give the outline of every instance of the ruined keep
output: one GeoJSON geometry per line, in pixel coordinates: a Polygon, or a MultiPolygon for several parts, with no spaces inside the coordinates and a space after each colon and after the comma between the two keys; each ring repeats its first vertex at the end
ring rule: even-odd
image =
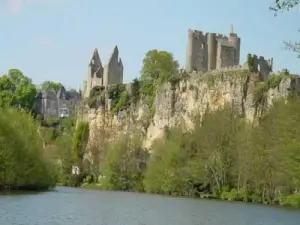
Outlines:
{"type": "Polygon", "coordinates": [[[119,51],[117,46],[115,46],[113,52],[106,65],[103,66],[97,49],[94,50],[92,57],[88,66],[87,78],[84,82],[83,87],[83,97],[87,99],[90,95],[91,90],[96,87],[106,87],[111,84],[119,84],[123,83],[123,66],[121,58],[119,58],[119,51]]]}
{"type": "Polygon", "coordinates": [[[185,70],[188,72],[196,71],[199,72],[206,72],[211,70],[218,69],[226,67],[230,67],[239,65],[240,59],[240,50],[241,40],[238,36],[233,30],[232,24],[231,27],[229,37],[221,34],[212,33],[208,33],[204,34],[203,32],[189,29],[188,32],[188,43],[187,48],[185,70]]]}

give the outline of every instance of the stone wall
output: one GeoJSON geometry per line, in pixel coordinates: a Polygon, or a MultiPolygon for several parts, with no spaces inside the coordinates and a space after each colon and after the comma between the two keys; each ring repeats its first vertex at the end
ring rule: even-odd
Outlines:
{"type": "Polygon", "coordinates": [[[188,29],[188,41],[186,53],[186,63],[185,67],[186,71],[191,72],[193,71],[204,72],[224,67],[239,65],[240,57],[240,46],[241,42],[239,38],[236,33],[233,33],[233,27],[228,37],[224,35],[220,34],[212,33],[205,33],[205,34],[201,31],[188,29]]]}

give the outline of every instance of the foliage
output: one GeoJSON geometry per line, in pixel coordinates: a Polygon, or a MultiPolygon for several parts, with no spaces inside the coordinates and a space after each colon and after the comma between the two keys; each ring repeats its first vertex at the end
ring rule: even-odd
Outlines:
{"type": "Polygon", "coordinates": [[[256,72],[255,69],[254,64],[254,60],[253,56],[249,53],[247,56],[247,64],[250,72],[256,72]]]}
{"type": "Polygon", "coordinates": [[[126,90],[122,92],[119,99],[117,103],[112,109],[112,110],[114,113],[118,113],[118,112],[126,109],[130,107],[131,102],[130,101],[130,97],[127,91],[126,90]]]}
{"type": "Polygon", "coordinates": [[[13,98],[13,94],[15,90],[15,86],[14,85],[7,75],[4,75],[0,77],[0,106],[2,107],[6,106],[10,106],[12,104],[13,98]]]}
{"type": "Polygon", "coordinates": [[[257,84],[254,89],[253,94],[253,103],[260,103],[264,100],[266,92],[268,91],[268,87],[267,83],[261,82],[257,84]]]}
{"type": "Polygon", "coordinates": [[[266,81],[268,87],[273,89],[279,86],[282,80],[282,76],[274,74],[272,74],[268,76],[268,78],[267,83],[266,81]]]}
{"type": "Polygon", "coordinates": [[[55,185],[56,181],[56,172],[53,162],[48,157],[42,146],[42,141],[38,133],[37,127],[31,116],[31,115],[21,112],[13,108],[0,108],[0,163],[1,167],[0,172],[0,188],[4,187],[30,189],[46,189],[55,185]]]}
{"type": "Polygon", "coordinates": [[[44,81],[41,85],[41,90],[44,91],[52,91],[57,92],[61,86],[61,84],[53,81],[44,81]]]}
{"type": "Polygon", "coordinates": [[[152,147],[153,152],[148,163],[144,181],[146,191],[150,192],[181,195],[195,195],[208,192],[211,197],[215,196],[227,200],[238,200],[268,203],[279,203],[298,206],[299,195],[295,194],[285,197],[300,187],[300,173],[299,148],[300,144],[296,137],[300,131],[296,125],[300,119],[299,108],[300,99],[292,99],[286,105],[283,100],[276,103],[270,113],[261,122],[260,126],[252,128],[243,121],[234,110],[227,108],[206,115],[202,123],[197,123],[194,131],[183,135],[177,130],[167,129],[166,136],[152,147]]]}
{"type": "Polygon", "coordinates": [[[121,138],[115,143],[112,143],[107,152],[103,166],[101,169],[102,174],[105,179],[101,182],[101,186],[103,189],[114,190],[119,190],[142,191],[143,187],[142,181],[143,177],[143,173],[145,166],[145,162],[147,158],[147,153],[141,148],[141,142],[138,137],[134,137],[125,136],[121,138]]]}
{"type": "Polygon", "coordinates": [[[21,108],[27,111],[32,110],[33,106],[35,102],[36,90],[36,88],[34,84],[32,84],[31,79],[23,75],[23,74],[20,70],[16,69],[10,69],[7,75],[4,75],[0,77],[0,107],[7,106],[12,106],[21,108]]]}
{"type": "Polygon", "coordinates": [[[81,166],[87,143],[89,135],[89,126],[88,122],[78,122],[76,129],[74,133],[73,140],[73,149],[75,157],[80,166],[81,166]]]}
{"type": "Polygon", "coordinates": [[[122,93],[126,91],[125,86],[126,85],[120,84],[116,84],[118,85],[113,85],[109,86],[108,93],[108,98],[111,99],[111,109],[114,110],[114,109],[118,103],[122,94],[122,93]]]}
{"type": "MultiPolygon", "coordinates": [[[[298,0],[275,0],[274,5],[273,7],[270,7],[271,10],[275,12],[275,15],[276,17],[278,12],[288,11],[293,8],[299,5],[300,1],[298,0]]],[[[286,47],[286,49],[291,50],[294,52],[295,52],[299,55],[297,56],[300,57],[299,52],[300,54],[300,43],[298,42],[285,41],[284,43],[286,47]]]]}
{"type": "Polygon", "coordinates": [[[284,11],[286,10],[288,11],[298,5],[299,5],[299,0],[275,0],[274,5],[273,7],[270,7],[270,9],[276,12],[280,11],[284,11]]]}
{"type": "Polygon", "coordinates": [[[77,186],[78,184],[78,179],[76,175],[71,175],[72,166],[76,164],[76,159],[74,156],[72,147],[73,146],[69,144],[72,143],[72,136],[68,134],[67,135],[59,136],[53,141],[52,146],[48,146],[49,151],[51,151],[51,155],[58,163],[57,162],[58,172],[58,183],[65,186],[77,186]]]}
{"type": "Polygon", "coordinates": [[[92,89],[90,95],[88,99],[86,99],[86,101],[89,107],[92,108],[96,108],[100,105],[105,105],[105,94],[104,89],[92,89]]]}
{"type": "Polygon", "coordinates": [[[135,105],[139,100],[140,98],[139,92],[140,86],[140,81],[136,78],[135,78],[132,83],[131,86],[131,103],[135,105]]]}
{"type": "Polygon", "coordinates": [[[154,83],[159,85],[169,81],[170,77],[178,73],[178,68],[179,66],[177,61],[173,59],[173,55],[170,53],[165,51],[151,50],[146,53],[145,59],[144,57],[143,62],[143,67],[141,73],[141,81],[145,82],[150,81],[154,81],[154,83]]]}
{"type": "Polygon", "coordinates": [[[140,95],[142,99],[147,105],[149,109],[150,115],[154,115],[155,109],[153,105],[156,95],[157,87],[167,82],[171,82],[172,85],[178,76],[178,69],[179,65],[177,61],[174,59],[172,54],[166,51],[150,50],[146,54],[143,60],[143,67],[141,72],[140,85],[140,95]]]}

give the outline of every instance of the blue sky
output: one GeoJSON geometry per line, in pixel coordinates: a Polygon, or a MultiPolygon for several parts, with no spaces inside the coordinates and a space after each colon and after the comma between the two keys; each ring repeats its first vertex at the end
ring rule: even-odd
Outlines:
{"type": "Polygon", "coordinates": [[[298,32],[300,15],[298,10],[294,10],[275,17],[268,9],[273,0],[216,0],[212,1],[204,0],[150,0],[116,0],[112,1],[96,0],[0,0],[0,29],[1,33],[0,52],[0,74],[4,73],[11,68],[19,68],[36,83],[40,83],[45,80],[51,80],[61,82],[69,88],[78,88],[86,77],[87,65],[90,59],[94,48],[98,48],[103,63],[105,64],[113,49],[114,45],[118,45],[124,66],[124,82],[128,82],[138,76],[141,69],[143,57],[148,50],[153,49],[167,50],[173,53],[175,58],[184,66],[187,37],[187,32],[189,28],[201,30],[205,32],[229,33],[230,24],[234,24],[234,29],[242,39],[241,50],[241,63],[243,63],[248,52],[264,56],[268,58],[273,57],[275,69],[287,68],[294,73],[300,73],[299,60],[294,53],[284,50],[282,44],[284,40],[297,40],[300,36],[298,32]]]}

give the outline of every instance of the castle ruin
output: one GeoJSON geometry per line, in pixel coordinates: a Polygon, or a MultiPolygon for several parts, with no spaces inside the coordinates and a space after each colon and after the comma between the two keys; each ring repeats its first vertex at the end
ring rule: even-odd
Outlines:
{"type": "Polygon", "coordinates": [[[121,58],[119,58],[119,51],[117,46],[115,46],[113,52],[106,65],[103,66],[97,49],[94,50],[92,57],[88,66],[87,78],[84,82],[83,93],[84,98],[88,98],[90,95],[91,90],[96,87],[106,87],[111,84],[119,84],[123,83],[123,66],[121,58]]]}
{"type": "Polygon", "coordinates": [[[186,57],[186,61],[185,70],[188,72],[196,71],[199,72],[206,72],[211,70],[220,69],[226,67],[238,66],[240,61],[240,49],[241,41],[237,34],[233,32],[233,27],[231,24],[231,29],[228,37],[224,35],[220,34],[212,33],[208,33],[204,34],[203,32],[189,29],[188,32],[188,41],[186,57]]]}

